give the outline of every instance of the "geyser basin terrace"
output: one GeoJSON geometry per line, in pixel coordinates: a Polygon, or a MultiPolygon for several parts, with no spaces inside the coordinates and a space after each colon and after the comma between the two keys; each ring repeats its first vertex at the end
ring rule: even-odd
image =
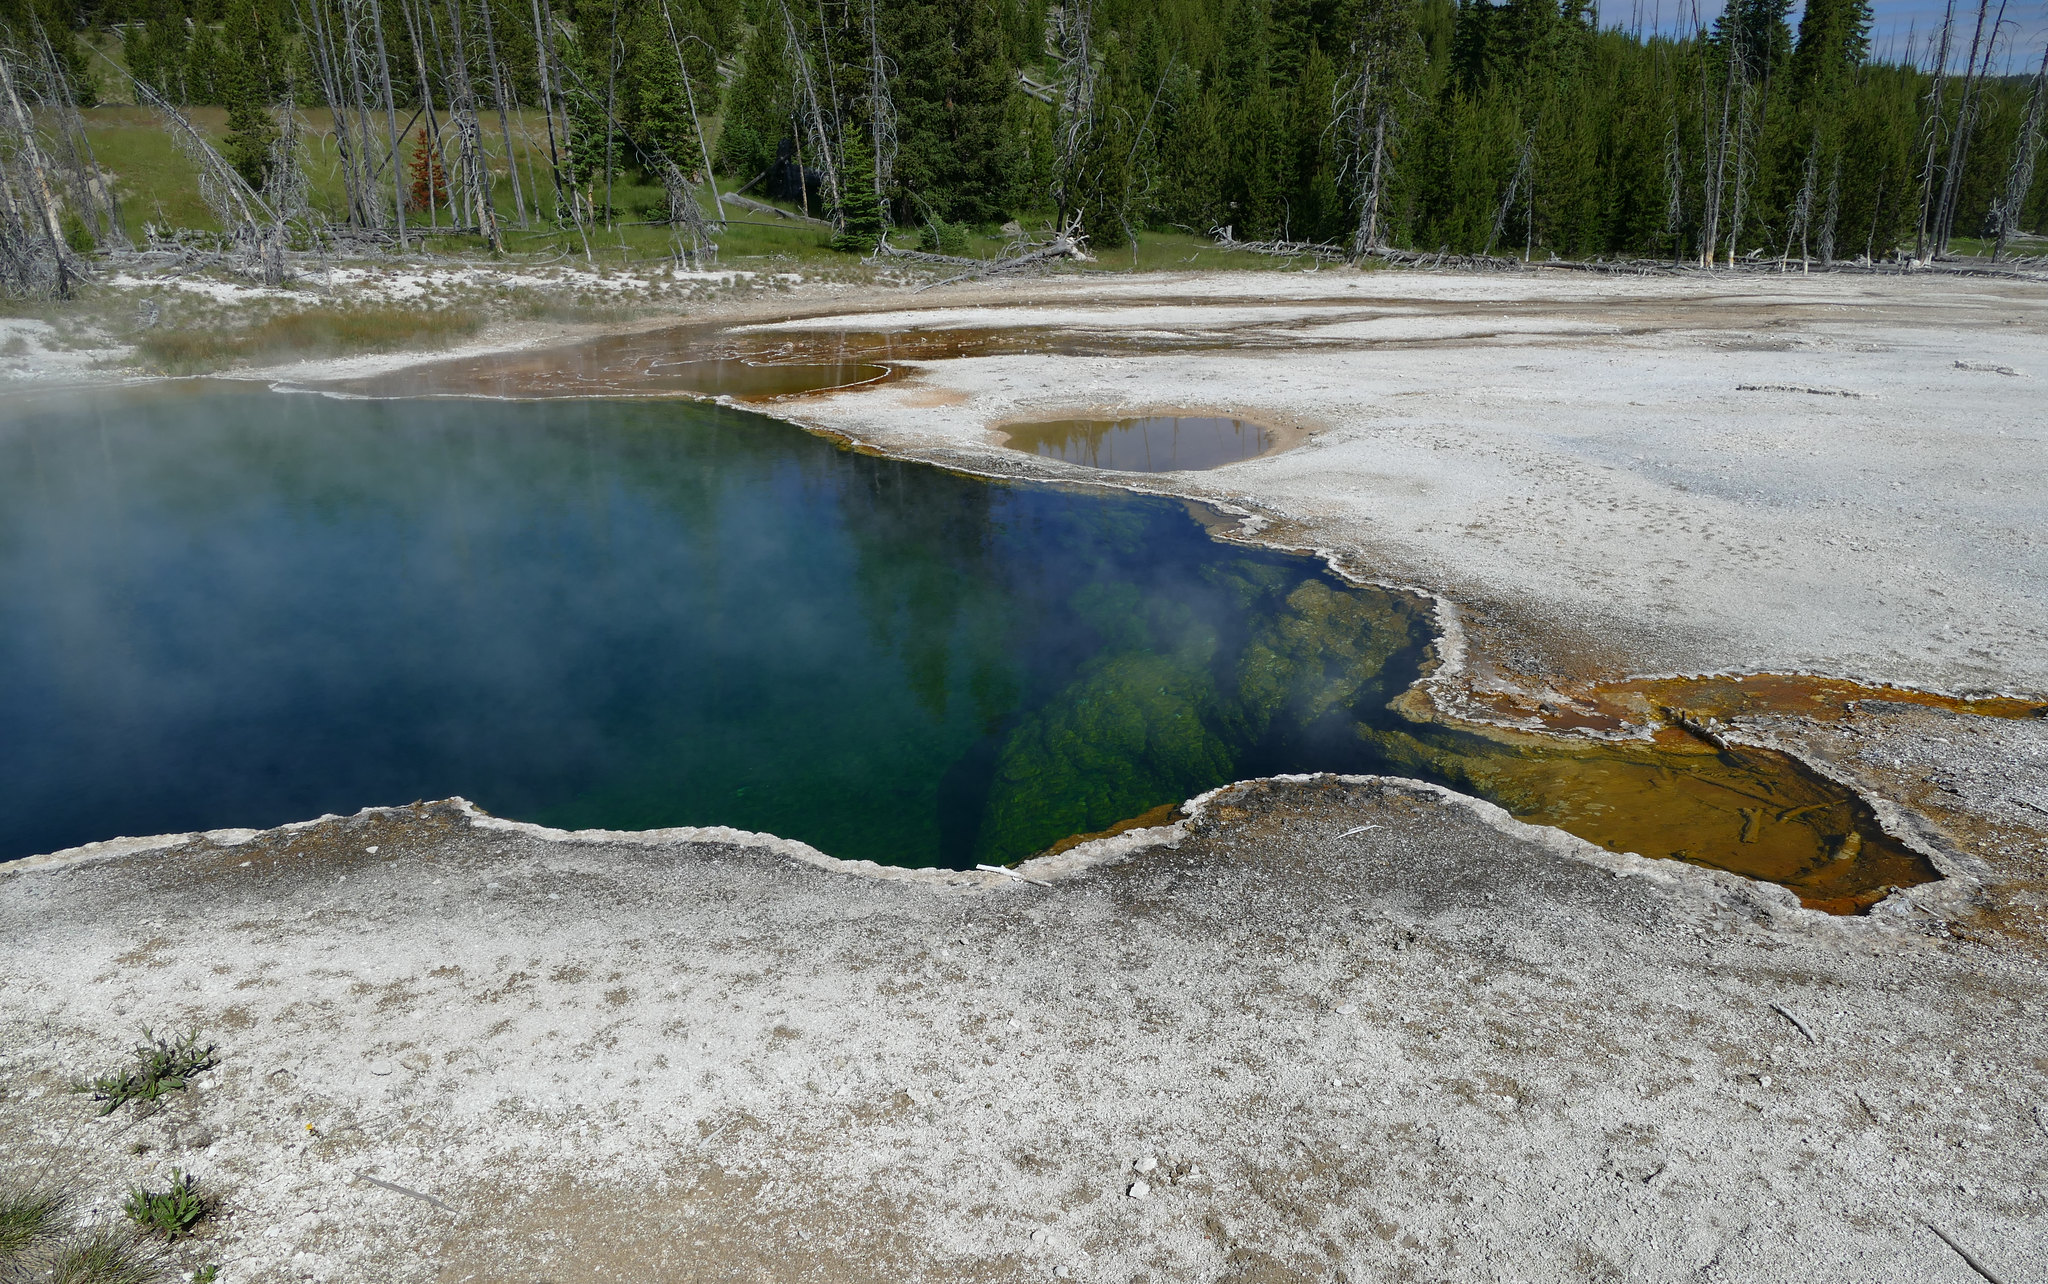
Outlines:
{"type": "Polygon", "coordinates": [[[1349,587],[1310,559],[1216,543],[1174,500],[979,480],[845,450],[773,419],[686,402],[354,401],[190,385],[25,402],[0,435],[0,858],[121,835],[272,824],[360,806],[463,794],[497,813],[572,829],[724,824],[801,839],[835,856],[909,865],[1010,861],[1238,778],[1296,771],[1392,771],[1455,784],[1609,846],[1694,860],[1787,883],[1811,903],[1848,910],[1934,871],[1876,827],[1858,800],[1778,754],[1505,739],[1404,721],[1385,706],[1420,673],[1429,637],[1423,602],[1405,594],[1349,587]]]}

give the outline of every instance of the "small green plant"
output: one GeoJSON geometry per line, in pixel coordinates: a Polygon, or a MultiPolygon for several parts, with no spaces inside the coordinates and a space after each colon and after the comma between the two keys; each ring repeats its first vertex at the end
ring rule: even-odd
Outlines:
{"type": "Polygon", "coordinates": [[[64,238],[68,247],[77,254],[90,255],[96,251],[97,243],[92,231],[84,221],[76,213],[66,212],[62,218],[62,225],[64,238]]]}
{"type": "Polygon", "coordinates": [[[951,223],[934,219],[924,226],[920,240],[920,248],[926,252],[954,255],[965,255],[968,245],[968,227],[963,224],[951,223]]]}
{"type": "Polygon", "coordinates": [[[152,1101],[167,1091],[184,1089],[190,1077],[217,1065],[216,1044],[201,1045],[195,1032],[179,1036],[161,1036],[145,1027],[143,1041],[134,1051],[134,1061],[128,1068],[97,1077],[76,1087],[103,1104],[99,1112],[104,1117],[129,1101],[152,1101]]]}
{"type": "Polygon", "coordinates": [[[220,1268],[217,1263],[209,1263],[194,1270],[191,1276],[191,1284],[217,1284],[220,1268]]]}
{"type": "Polygon", "coordinates": [[[196,1179],[173,1168],[170,1189],[161,1191],[153,1191],[141,1186],[131,1188],[124,1210],[129,1219],[146,1234],[172,1241],[188,1234],[204,1214],[204,1202],[196,1190],[196,1179]]]}
{"type": "Polygon", "coordinates": [[[30,1277],[51,1284],[155,1284],[160,1278],[158,1254],[136,1238],[133,1233],[111,1224],[101,1224],[71,1238],[49,1257],[40,1274],[30,1277]]]}

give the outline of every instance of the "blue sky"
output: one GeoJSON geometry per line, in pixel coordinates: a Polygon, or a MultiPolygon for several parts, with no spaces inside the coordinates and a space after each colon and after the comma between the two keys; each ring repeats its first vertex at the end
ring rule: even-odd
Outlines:
{"type": "MultiPolygon", "coordinates": [[[[1944,11],[1942,0],[1874,0],[1873,54],[1881,59],[1894,60],[1905,57],[1910,34],[1912,51],[1919,61],[1929,62],[1928,37],[1939,30],[1944,11]]],[[[2006,27],[2000,39],[1996,67],[2011,72],[2032,72],[2039,64],[2043,40],[2048,37],[2048,0],[2006,0],[2006,27]]],[[[1635,26],[1640,12],[1642,26],[1676,31],[1690,26],[1695,7],[1708,23],[1722,9],[1722,0],[1600,0],[1602,25],[1635,26]]],[[[1976,18],[1978,0],[1957,0],[1960,47],[1954,56],[1960,67],[1976,18]]],[[[2000,0],[1991,0],[1991,14],[1996,17],[2000,0]]],[[[1796,29],[1799,8],[1795,3],[1793,21],[1796,29]]]]}

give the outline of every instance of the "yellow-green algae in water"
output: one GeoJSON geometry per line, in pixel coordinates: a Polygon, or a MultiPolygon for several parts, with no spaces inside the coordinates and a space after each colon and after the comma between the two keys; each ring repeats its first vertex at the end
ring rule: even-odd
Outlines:
{"type": "Polygon", "coordinates": [[[1494,730],[1479,732],[1434,726],[1371,729],[1361,725],[1360,734],[1372,740],[1394,767],[1492,800],[1521,820],[1554,826],[1612,850],[1685,861],[1785,885],[1809,908],[1840,914],[1861,912],[1896,887],[1912,886],[1940,876],[1924,857],[1881,829],[1867,803],[1781,752],[1749,746],[1717,746],[1678,728],[1662,730],[1652,740],[1619,742],[1494,730]]]}
{"type": "Polygon", "coordinates": [[[1608,849],[1693,863],[1785,885],[1808,907],[1838,914],[1860,913],[1894,888],[1929,882],[1940,875],[1924,857],[1881,829],[1870,807],[1849,790],[1775,750],[1713,743],[1679,728],[1666,728],[1647,741],[1613,741],[1411,721],[1388,705],[1400,693],[1386,681],[1415,625],[1410,609],[1398,595],[1337,588],[1321,578],[1296,579],[1283,567],[1236,564],[1211,568],[1210,582],[1229,586],[1254,624],[1236,649],[1174,617],[1174,604],[1106,596],[1090,604],[1105,629],[1122,630],[1120,642],[1009,733],[1000,751],[985,831],[1051,848],[1072,834],[1102,831],[1235,768],[1239,776],[1295,771],[1281,763],[1315,761],[1325,769],[1415,776],[1487,798],[1526,822],[1555,826],[1608,849]]]}

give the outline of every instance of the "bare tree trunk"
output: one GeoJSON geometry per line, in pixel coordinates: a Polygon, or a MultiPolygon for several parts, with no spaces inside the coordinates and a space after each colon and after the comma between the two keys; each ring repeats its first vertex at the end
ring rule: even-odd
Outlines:
{"type": "Polygon", "coordinates": [[[1797,240],[1801,249],[1803,270],[1807,259],[1806,246],[1812,206],[1817,180],[1817,167],[1820,142],[1819,130],[1817,125],[1804,166],[1802,185],[1796,197],[1779,265],[1781,273],[1786,270],[1793,242],[1797,240]]]}
{"type": "Polygon", "coordinates": [[[2017,228],[2025,198],[2032,188],[2037,158],[2043,141],[2044,90],[2048,90],[2048,45],[2044,45],[2042,64],[2034,79],[2023,124],[2015,141],[2015,148],[2003,197],[1996,208],[1996,240],[1993,259],[2002,257],[2008,237],[2017,228]]]}
{"type": "Polygon", "coordinates": [[[840,107],[837,91],[837,67],[830,48],[830,24],[827,16],[825,0],[818,0],[820,48],[824,59],[823,71],[830,107],[835,146],[832,150],[834,156],[842,161],[845,155],[845,119],[840,107]]]}
{"type": "Polygon", "coordinates": [[[662,14],[673,45],[684,87],[694,129],[699,142],[705,180],[709,186],[720,223],[725,221],[724,205],[717,186],[708,147],[694,100],[694,91],[679,39],[666,0],[662,0],[662,14]]]}
{"type": "Polygon", "coordinates": [[[17,156],[24,170],[23,187],[29,208],[28,213],[40,235],[45,236],[54,274],[54,292],[57,298],[69,298],[73,279],[80,274],[71,250],[64,238],[53,192],[49,180],[47,163],[39,144],[34,120],[21,100],[8,51],[0,50],[0,91],[4,91],[17,156]]]}
{"type": "Polygon", "coordinates": [[[1842,158],[1838,150],[1834,160],[1826,198],[1824,216],[1819,239],[1819,255],[1824,267],[1831,267],[1835,260],[1836,240],[1842,158]]]}
{"type": "Polygon", "coordinates": [[[1058,117],[1052,195],[1062,227],[1070,220],[1081,193],[1081,168],[1094,127],[1096,72],[1092,55],[1091,17],[1085,0],[1069,0],[1048,12],[1049,42],[1058,52],[1060,61],[1058,117]]]}
{"type": "Polygon", "coordinates": [[[1674,269],[1680,264],[1684,256],[1683,233],[1683,202],[1684,167],[1679,147],[1679,130],[1675,117],[1671,121],[1668,133],[1669,146],[1667,150],[1666,167],[1667,198],[1666,205],[1666,232],[1673,237],[1674,269]]]}
{"type": "Polygon", "coordinates": [[[526,206],[520,182],[516,155],[509,123],[507,83],[496,47],[493,21],[490,10],[491,0],[478,0],[482,22],[487,60],[490,66],[494,101],[499,120],[516,213],[521,228],[528,226],[526,206]]]}
{"type": "Polygon", "coordinates": [[[406,243],[406,232],[404,179],[400,148],[400,136],[396,120],[395,103],[381,13],[380,0],[370,0],[372,25],[376,36],[375,45],[389,135],[389,163],[392,175],[398,248],[402,254],[406,243]]]}
{"type": "Polygon", "coordinates": [[[1980,0],[1980,9],[1970,52],[1956,126],[1951,135],[1940,200],[1936,213],[1934,253],[1937,257],[1946,253],[1951,235],[1956,203],[1959,199],[1962,173],[1974,127],[1974,117],[1980,73],[1980,53],[1986,75],[1998,25],[2002,23],[2006,3],[2001,0],[1998,18],[1992,23],[1992,39],[1986,40],[1984,31],[1990,0],[1980,0]]]}
{"type": "Polygon", "coordinates": [[[618,34],[619,0],[611,0],[609,8],[609,27],[606,59],[607,73],[605,111],[606,137],[604,146],[606,206],[605,227],[610,230],[614,221],[614,177],[617,130],[617,74],[622,60],[618,34]]]}
{"type": "MultiPolygon", "coordinates": [[[[786,0],[777,0],[784,23],[787,46],[791,63],[795,71],[799,93],[800,130],[807,126],[825,187],[822,194],[827,202],[835,227],[843,230],[843,211],[835,156],[821,101],[818,95],[810,57],[786,0]]],[[[799,171],[803,169],[799,143],[799,171]]]]}
{"type": "Polygon", "coordinates": [[[1939,41],[1936,70],[1927,100],[1930,104],[1926,125],[1927,149],[1921,176],[1921,207],[1917,230],[1914,259],[1917,263],[1926,261],[1930,222],[1933,216],[1935,195],[1934,177],[1937,151],[1944,122],[1945,84],[1951,52],[1955,0],[1947,0],[1939,41]]]}
{"type": "Polygon", "coordinates": [[[456,98],[454,107],[459,146],[458,162],[479,231],[486,239],[494,253],[503,254],[505,247],[495,214],[489,171],[483,153],[472,83],[468,74],[467,51],[461,0],[448,0],[455,54],[452,69],[456,98]]]}
{"type": "Polygon", "coordinates": [[[550,74],[553,26],[551,12],[544,9],[543,0],[532,0],[535,29],[538,75],[548,141],[551,170],[556,200],[556,218],[559,223],[563,201],[564,185],[555,125],[555,104],[558,93],[555,81],[550,74]]]}
{"type": "Polygon", "coordinates": [[[888,217],[887,192],[891,184],[897,144],[895,114],[889,88],[889,65],[879,41],[877,17],[878,0],[870,0],[864,22],[869,44],[869,77],[868,92],[870,144],[874,153],[875,192],[882,205],[886,227],[888,217]]]}
{"type": "Polygon", "coordinates": [[[436,198],[433,159],[439,157],[441,142],[441,128],[435,112],[425,57],[425,43],[423,27],[409,0],[397,0],[412,41],[421,108],[426,120],[423,142],[431,157],[427,168],[429,227],[438,230],[438,204],[436,198]]]}
{"type": "Polygon", "coordinates": [[[337,67],[331,29],[325,13],[325,0],[309,0],[303,7],[294,0],[294,10],[333,122],[347,209],[347,220],[352,226],[360,223],[364,201],[355,153],[354,125],[342,80],[337,67]]]}
{"type": "Polygon", "coordinates": [[[1490,257],[1502,233],[1516,197],[1529,177],[1533,163],[1533,129],[1527,131],[1518,156],[1517,167],[1498,207],[1483,257],[1490,257]]]}
{"type": "Polygon", "coordinates": [[[1738,88],[1732,141],[1736,158],[1727,264],[1731,269],[1736,265],[1740,234],[1747,203],[1747,194],[1753,158],[1751,105],[1753,93],[1745,74],[1738,88]]]}
{"type": "MultiPolygon", "coordinates": [[[[1740,72],[1740,58],[1732,56],[1725,74],[1719,126],[1706,140],[1712,168],[1707,181],[1705,218],[1701,246],[1701,267],[1711,268],[1718,248],[1722,205],[1726,194],[1726,167],[1731,140],[1730,119],[1740,72]]],[[[1712,102],[1710,96],[1703,92],[1703,108],[1712,102]]],[[[1703,68],[1703,91],[1706,85],[1706,74],[1703,68]]]]}

